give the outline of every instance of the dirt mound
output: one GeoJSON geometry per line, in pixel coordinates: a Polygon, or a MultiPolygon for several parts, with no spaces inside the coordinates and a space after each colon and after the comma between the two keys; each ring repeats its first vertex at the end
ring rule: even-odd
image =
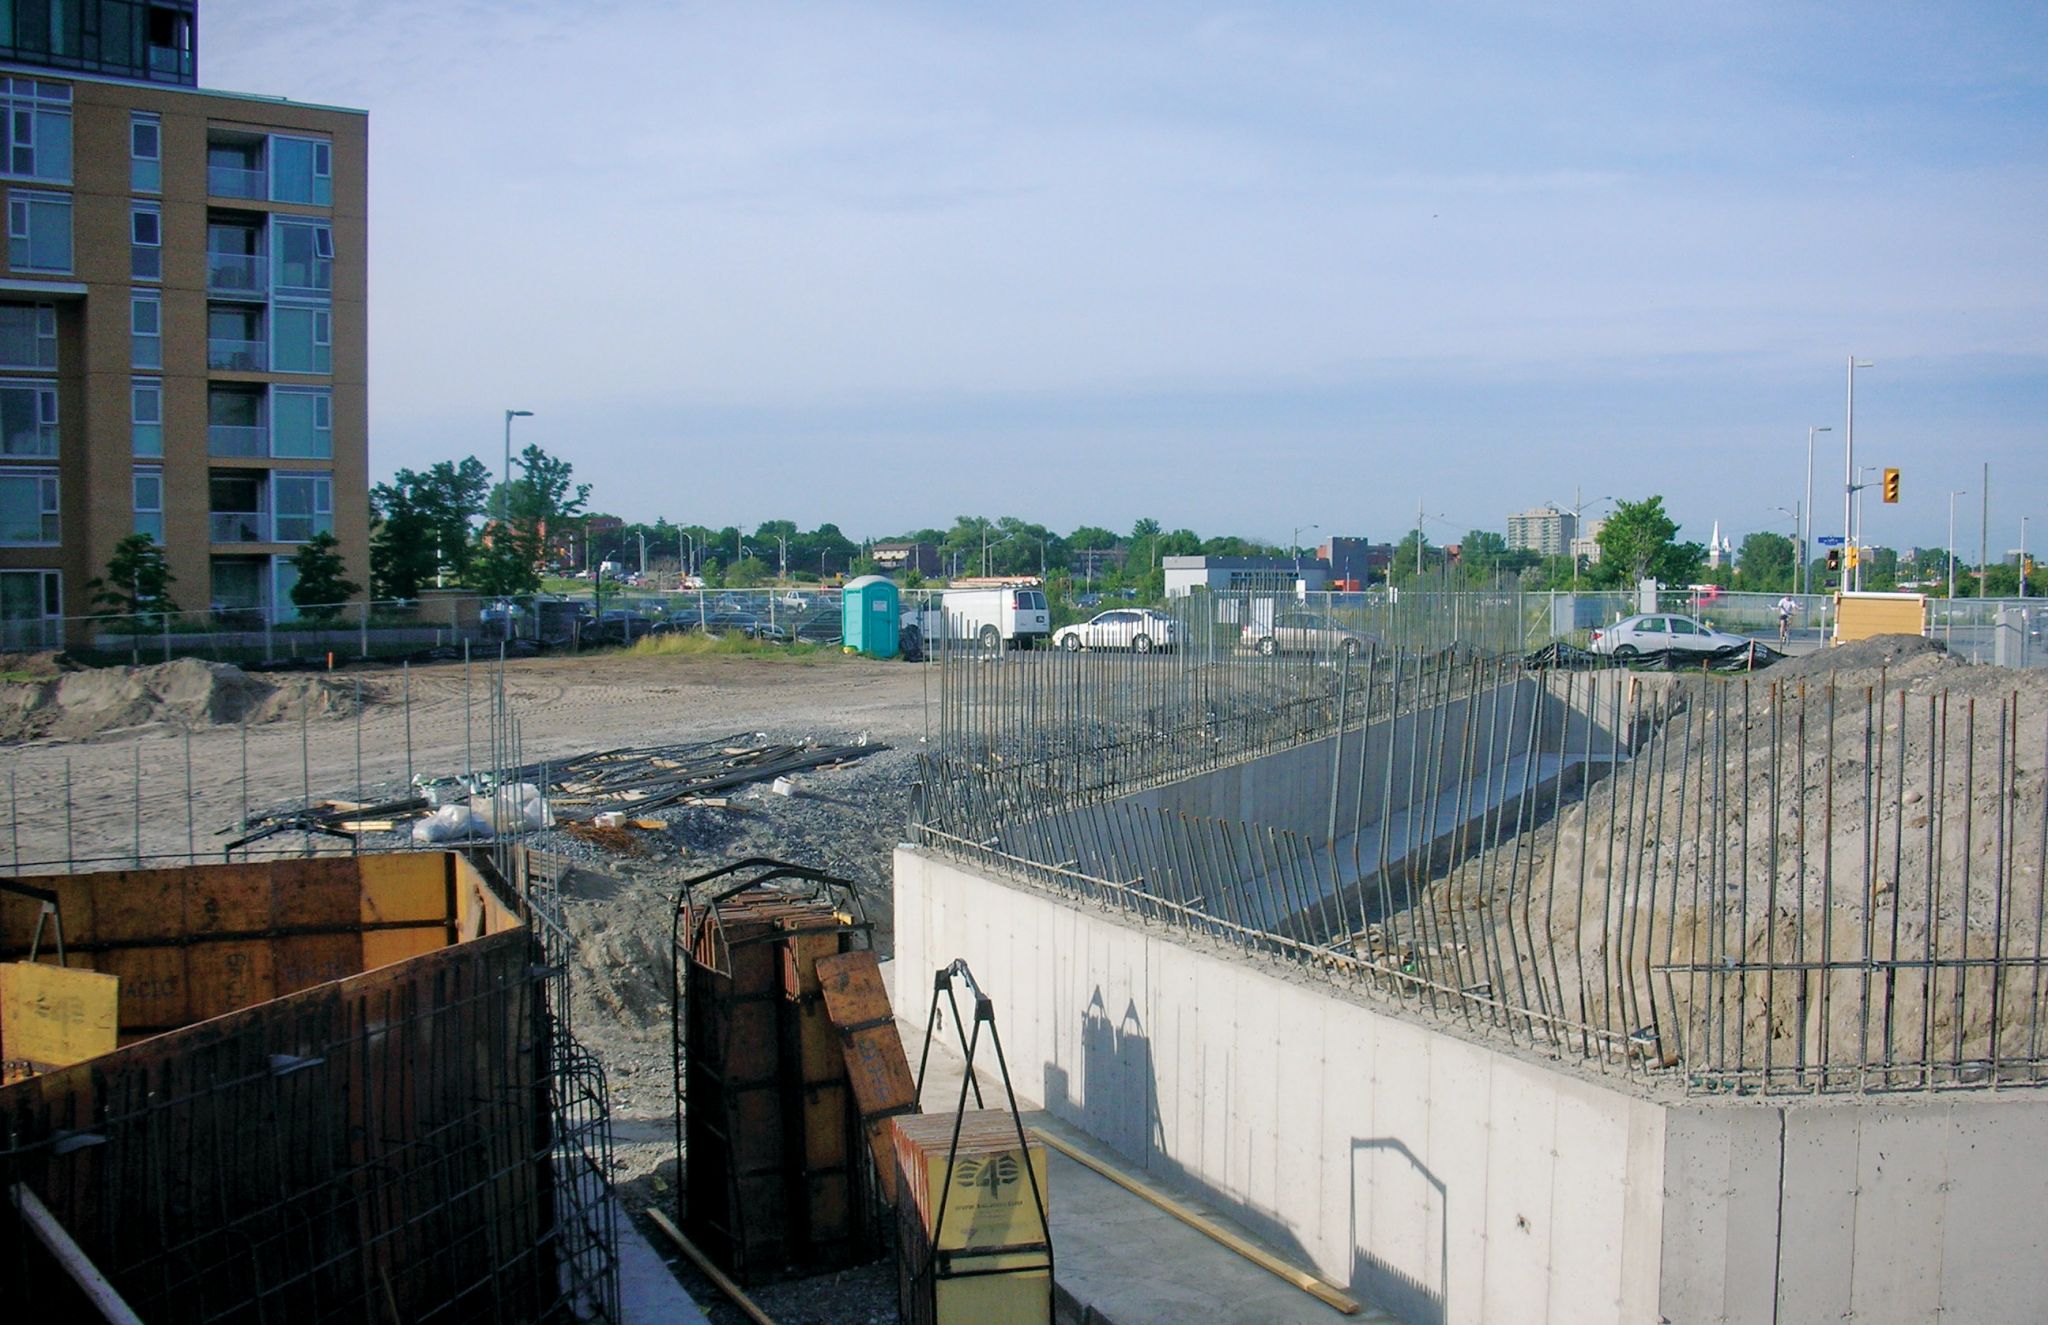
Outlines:
{"type": "Polygon", "coordinates": [[[1810,654],[1785,660],[1770,668],[1769,679],[1780,682],[1805,680],[1824,684],[1830,682],[1842,687],[1877,684],[1881,673],[1893,683],[1964,669],[1970,665],[1952,656],[1941,642],[1917,635],[1884,635],[1821,649],[1810,654]]]}
{"type": "Polygon", "coordinates": [[[54,679],[69,671],[77,670],[78,666],[64,655],[56,652],[14,653],[0,652],[0,675],[15,681],[54,679]]]}
{"type": "Polygon", "coordinates": [[[318,717],[340,716],[354,711],[354,687],[322,677],[294,676],[272,679],[249,675],[233,665],[192,659],[139,667],[112,667],[66,672],[49,679],[0,683],[0,740],[82,739],[161,722],[198,727],[245,722],[257,724],[309,714],[318,717]]]}

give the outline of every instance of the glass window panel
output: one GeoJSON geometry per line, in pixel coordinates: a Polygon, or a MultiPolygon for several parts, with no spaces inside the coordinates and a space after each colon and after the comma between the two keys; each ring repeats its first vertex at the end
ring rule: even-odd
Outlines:
{"type": "Polygon", "coordinates": [[[24,545],[53,544],[60,541],[57,510],[58,482],[54,475],[30,471],[23,473],[0,473],[0,544],[24,545]]]}
{"type": "Polygon", "coordinates": [[[160,369],[162,365],[161,318],[161,302],[156,296],[134,297],[131,301],[131,361],[134,368],[160,369]]]}
{"type": "Polygon", "coordinates": [[[57,397],[53,387],[19,383],[0,383],[0,455],[20,457],[55,457],[58,452],[57,397]]]}
{"type": "Polygon", "coordinates": [[[332,454],[332,441],[327,409],[329,397],[325,392],[297,391],[279,389],[273,395],[273,456],[293,458],[329,458],[332,454]]]}
{"type": "Polygon", "coordinates": [[[10,264],[18,270],[69,272],[72,268],[71,203],[67,196],[43,194],[18,194],[9,199],[10,264]]]}
{"type": "Polygon", "coordinates": [[[0,304],[0,368],[55,369],[57,362],[54,309],[48,305],[20,304],[0,304]]]}
{"type": "Polygon", "coordinates": [[[162,437],[162,411],[161,386],[154,382],[135,382],[131,389],[132,411],[132,451],[135,456],[159,457],[163,454],[162,437]]]}
{"type": "Polygon", "coordinates": [[[280,305],[273,310],[276,344],[276,370],[284,372],[326,373],[331,371],[330,316],[328,310],[280,305]]]}

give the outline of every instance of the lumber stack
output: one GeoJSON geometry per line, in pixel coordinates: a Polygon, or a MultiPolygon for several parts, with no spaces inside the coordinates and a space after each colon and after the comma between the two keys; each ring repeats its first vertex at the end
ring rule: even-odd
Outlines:
{"type": "Polygon", "coordinates": [[[1045,1218],[1049,1216],[1046,1151],[1037,1140],[1021,1140],[1016,1116],[1002,1110],[976,1110],[959,1114],[902,1115],[889,1120],[892,1156],[896,1173],[900,1311],[908,1325],[1046,1325],[1052,1317],[1052,1252],[1045,1218]]]}

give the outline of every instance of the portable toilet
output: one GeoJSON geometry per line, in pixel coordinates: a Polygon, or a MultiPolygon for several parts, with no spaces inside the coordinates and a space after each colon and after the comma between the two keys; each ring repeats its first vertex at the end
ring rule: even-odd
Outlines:
{"type": "Polygon", "coordinates": [[[900,590],[894,582],[880,575],[865,575],[847,582],[842,591],[842,640],[847,649],[878,658],[895,657],[899,651],[900,590]]]}

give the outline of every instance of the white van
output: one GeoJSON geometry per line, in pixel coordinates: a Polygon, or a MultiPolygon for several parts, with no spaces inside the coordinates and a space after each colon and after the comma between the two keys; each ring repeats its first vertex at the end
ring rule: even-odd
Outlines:
{"type": "Polygon", "coordinates": [[[972,642],[991,652],[1003,647],[1031,649],[1050,636],[1050,614],[1044,590],[1036,585],[1007,585],[995,587],[976,587],[945,590],[936,605],[904,612],[901,622],[905,651],[943,641],[972,642]]]}

